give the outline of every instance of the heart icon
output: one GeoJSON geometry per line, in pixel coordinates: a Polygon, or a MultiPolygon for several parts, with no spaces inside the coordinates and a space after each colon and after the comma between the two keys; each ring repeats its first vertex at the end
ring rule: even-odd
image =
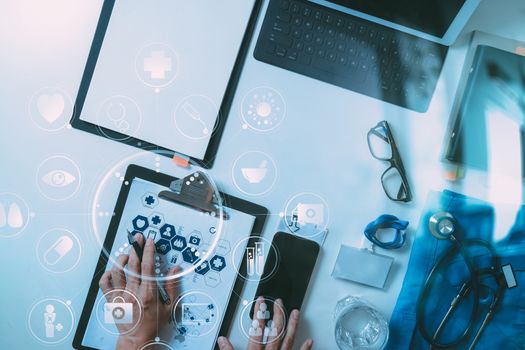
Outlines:
{"type": "Polygon", "coordinates": [[[144,220],[140,219],[136,221],[136,223],[137,227],[142,228],[144,228],[146,226],[146,222],[144,220]]]}
{"type": "Polygon", "coordinates": [[[59,117],[63,114],[65,106],[65,101],[63,95],[56,93],[51,95],[45,94],[40,95],[37,100],[37,107],[38,111],[43,118],[50,124],[54,123],[59,117]]]}

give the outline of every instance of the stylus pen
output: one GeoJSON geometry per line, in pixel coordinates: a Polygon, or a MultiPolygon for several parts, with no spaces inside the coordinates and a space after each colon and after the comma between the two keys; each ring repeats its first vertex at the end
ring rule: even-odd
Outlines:
{"type": "MultiPolygon", "coordinates": [[[[143,249],[139,244],[134,238],[130,231],[127,231],[128,235],[128,238],[136,253],[138,257],[140,262],[142,262],[143,254],[143,249]]],[[[169,296],[160,282],[156,279],[156,284],[163,303],[167,305],[171,304],[171,300],[169,296]]]]}

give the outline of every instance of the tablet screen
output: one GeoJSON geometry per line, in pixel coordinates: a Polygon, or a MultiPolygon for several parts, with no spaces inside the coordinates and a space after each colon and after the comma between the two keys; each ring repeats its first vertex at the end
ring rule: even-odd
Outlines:
{"type": "MultiPolygon", "coordinates": [[[[255,221],[255,216],[225,207],[229,217],[225,222],[216,245],[210,248],[216,234],[217,219],[200,213],[196,210],[161,199],[157,196],[159,192],[168,188],[142,179],[135,178],[131,183],[111,251],[112,258],[116,258],[119,254],[127,254],[131,248],[128,243],[127,231],[139,230],[147,237],[153,238],[156,243],[156,257],[161,272],[178,264],[186,270],[193,265],[196,269],[181,279],[179,298],[173,302],[172,322],[160,327],[159,338],[175,349],[213,349],[215,344],[244,254],[235,254],[244,251],[255,221]],[[208,253],[206,259],[199,259],[208,253]]],[[[122,300],[106,301],[103,293],[99,290],[81,343],[83,346],[98,349],[115,348],[118,336],[115,316],[107,315],[118,310],[123,310],[123,323],[132,318],[128,313],[135,309],[126,307],[122,300]]],[[[106,268],[111,268],[111,262],[106,268]]]]}
{"type": "Polygon", "coordinates": [[[464,91],[447,154],[448,159],[482,170],[501,173],[507,176],[520,177],[525,169],[525,163],[523,159],[525,143],[524,138],[525,104],[525,57],[515,53],[484,45],[479,45],[476,50],[467,83],[464,91]]]}
{"type": "MultiPolygon", "coordinates": [[[[205,155],[213,133],[243,39],[255,1],[237,0],[215,1],[211,0],[187,1],[156,0],[152,1],[129,0],[115,2],[103,40],[91,81],[83,82],[89,86],[79,119],[94,125],[100,135],[120,141],[136,139],[202,160],[205,155]]],[[[140,147],[137,141],[132,144],[140,147]]]]}

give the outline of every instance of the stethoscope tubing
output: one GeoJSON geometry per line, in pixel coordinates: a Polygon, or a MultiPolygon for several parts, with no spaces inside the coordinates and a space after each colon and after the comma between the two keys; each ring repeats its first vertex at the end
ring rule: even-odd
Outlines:
{"type": "MultiPolygon", "coordinates": [[[[475,324],[479,310],[480,298],[480,278],[483,276],[491,276],[495,278],[495,267],[499,265],[499,259],[494,248],[491,244],[481,239],[469,239],[462,242],[459,238],[458,229],[459,226],[451,214],[447,213],[443,216],[440,212],[441,217],[445,217],[453,222],[455,227],[455,232],[451,232],[441,237],[450,240],[452,247],[448,251],[444,253],[432,268],[426,279],[421,292],[418,297],[416,308],[416,324],[419,331],[422,336],[429,344],[429,349],[438,348],[444,349],[459,346],[469,338],[474,330],[475,324]],[[437,274],[445,269],[458,253],[462,257],[466,264],[469,271],[470,277],[462,286],[458,294],[453,300],[446,314],[433,335],[429,332],[425,325],[424,319],[426,308],[426,302],[432,289],[434,288],[435,281],[437,274]],[[453,341],[445,343],[438,340],[440,334],[462,300],[471,293],[474,301],[470,314],[469,322],[460,336],[453,341]],[[467,249],[477,246],[482,247],[488,250],[491,255],[491,269],[477,270],[467,249]]],[[[489,311],[484,318],[483,322],[468,349],[474,349],[482,333],[492,318],[495,309],[500,300],[504,289],[500,287],[497,293],[489,311]]],[[[433,216],[429,222],[438,225],[440,220],[435,220],[433,216]]],[[[438,238],[433,231],[434,236],[438,238]]]]}

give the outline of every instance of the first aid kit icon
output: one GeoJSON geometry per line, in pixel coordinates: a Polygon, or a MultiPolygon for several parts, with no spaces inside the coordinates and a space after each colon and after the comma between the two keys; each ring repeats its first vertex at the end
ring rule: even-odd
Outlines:
{"type": "Polygon", "coordinates": [[[109,324],[133,324],[133,304],[125,301],[123,297],[116,297],[110,302],[105,303],[104,308],[104,323],[109,324]]]}

